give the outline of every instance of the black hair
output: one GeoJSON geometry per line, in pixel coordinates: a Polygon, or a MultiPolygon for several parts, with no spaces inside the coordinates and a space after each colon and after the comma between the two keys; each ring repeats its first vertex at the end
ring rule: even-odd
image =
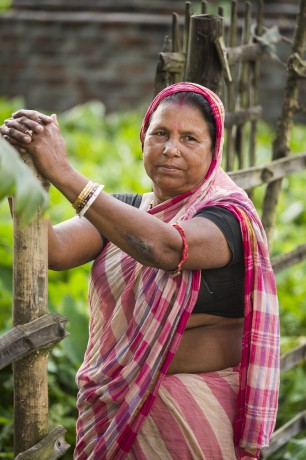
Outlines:
{"type": "Polygon", "coordinates": [[[213,154],[215,148],[216,134],[216,129],[215,118],[211,107],[208,101],[201,94],[194,92],[186,91],[182,91],[171,94],[163,99],[160,104],[167,103],[185,103],[193,106],[199,109],[202,114],[204,119],[207,123],[209,131],[211,142],[211,150],[213,154]]]}

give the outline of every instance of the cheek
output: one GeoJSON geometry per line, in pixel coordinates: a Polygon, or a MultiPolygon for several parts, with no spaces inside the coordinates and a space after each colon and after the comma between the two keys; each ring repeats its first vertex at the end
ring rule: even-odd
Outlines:
{"type": "Polygon", "coordinates": [[[212,156],[209,154],[203,158],[203,155],[200,156],[193,164],[193,171],[197,171],[199,175],[205,175],[209,168],[212,160],[212,156]]]}
{"type": "Polygon", "coordinates": [[[145,140],[143,148],[143,153],[144,163],[147,163],[154,160],[153,159],[159,154],[159,147],[155,141],[150,138],[149,138],[145,140]]]}
{"type": "Polygon", "coordinates": [[[149,176],[149,172],[151,167],[151,160],[150,149],[144,146],[143,151],[143,165],[146,172],[149,176]]]}

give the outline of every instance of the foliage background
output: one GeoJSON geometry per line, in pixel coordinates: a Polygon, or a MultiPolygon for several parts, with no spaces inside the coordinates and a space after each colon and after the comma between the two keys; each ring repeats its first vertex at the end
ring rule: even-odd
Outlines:
{"type": "MultiPolygon", "coordinates": [[[[139,138],[139,129],[144,112],[143,108],[127,113],[105,115],[103,104],[93,101],[77,107],[58,116],[67,145],[69,156],[75,167],[92,180],[104,183],[108,192],[128,191],[140,193],[150,190],[150,184],[143,171],[139,138]]],[[[87,281],[90,268],[89,264],[76,269],[62,272],[49,272],[49,310],[69,317],[69,336],[49,354],[50,429],[60,424],[68,429],[66,438],[73,448],[75,442],[76,398],[77,389],[74,380],[76,372],[82,360],[88,337],[87,281]]],[[[306,340],[306,285],[305,281],[306,265],[305,261],[277,275],[281,320],[282,350],[285,351],[306,340]]],[[[298,244],[305,243],[306,203],[304,191],[305,170],[284,180],[283,191],[279,205],[272,255],[283,253],[293,249],[298,244]]],[[[12,224],[7,203],[2,200],[0,209],[0,333],[7,331],[11,326],[12,284],[12,224]]],[[[282,376],[278,424],[282,424],[293,416],[298,411],[306,409],[305,364],[301,363],[298,367],[282,376]]],[[[11,368],[7,367],[0,372],[0,458],[13,458],[12,420],[13,410],[12,377],[11,368]]],[[[73,216],[73,209],[52,186],[50,192],[50,217],[54,224],[73,216]]],[[[295,460],[306,458],[306,442],[305,433],[274,454],[273,459],[295,460]]],[[[274,134],[273,127],[260,123],[258,131],[258,163],[268,162],[271,157],[271,146],[274,134]]],[[[10,100],[1,99],[0,104],[0,124],[24,103],[20,99],[10,100]]],[[[293,132],[291,146],[293,152],[301,153],[304,149],[306,138],[305,126],[296,126],[293,132]]],[[[254,201],[260,214],[264,187],[255,190],[254,201]]],[[[72,460],[72,448],[63,458],[72,460]]]]}

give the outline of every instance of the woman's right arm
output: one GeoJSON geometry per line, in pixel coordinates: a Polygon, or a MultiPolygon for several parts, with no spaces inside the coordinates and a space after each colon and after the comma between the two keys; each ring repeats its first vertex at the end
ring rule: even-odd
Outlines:
{"type": "Polygon", "coordinates": [[[96,258],[103,248],[103,240],[97,229],[86,219],[81,219],[77,216],[54,226],[49,221],[48,234],[48,265],[50,270],[67,270],[81,265],[91,261],[96,258]]]}
{"type": "MultiPolygon", "coordinates": [[[[50,221],[48,227],[48,265],[51,270],[65,270],[76,267],[93,260],[100,253],[103,248],[103,240],[98,230],[85,218],[74,217],[53,227],[50,221]]],[[[27,129],[33,130],[34,133],[42,133],[47,125],[54,122],[54,118],[34,112],[33,120],[26,118],[23,120],[25,124],[19,124],[20,132],[16,131],[16,140],[32,139],[25,134],[27,129]]],[[[18,142],[11,137],[9,142],[22,153],[27,153],[26,148],[22,148],[18,142]]],[[[4,124],[0,128],[0,133],[6,138],[7,130],[4,124]]]]}

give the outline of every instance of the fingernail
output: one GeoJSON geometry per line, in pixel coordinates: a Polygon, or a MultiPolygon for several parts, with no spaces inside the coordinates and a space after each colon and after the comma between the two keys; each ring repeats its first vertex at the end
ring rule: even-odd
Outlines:
{"type": "Polygon", "coordinates": [[[36,128],[37,133],[38,132],[41,132],[45,129],[40,125],[39,124],[36,128]]]}

